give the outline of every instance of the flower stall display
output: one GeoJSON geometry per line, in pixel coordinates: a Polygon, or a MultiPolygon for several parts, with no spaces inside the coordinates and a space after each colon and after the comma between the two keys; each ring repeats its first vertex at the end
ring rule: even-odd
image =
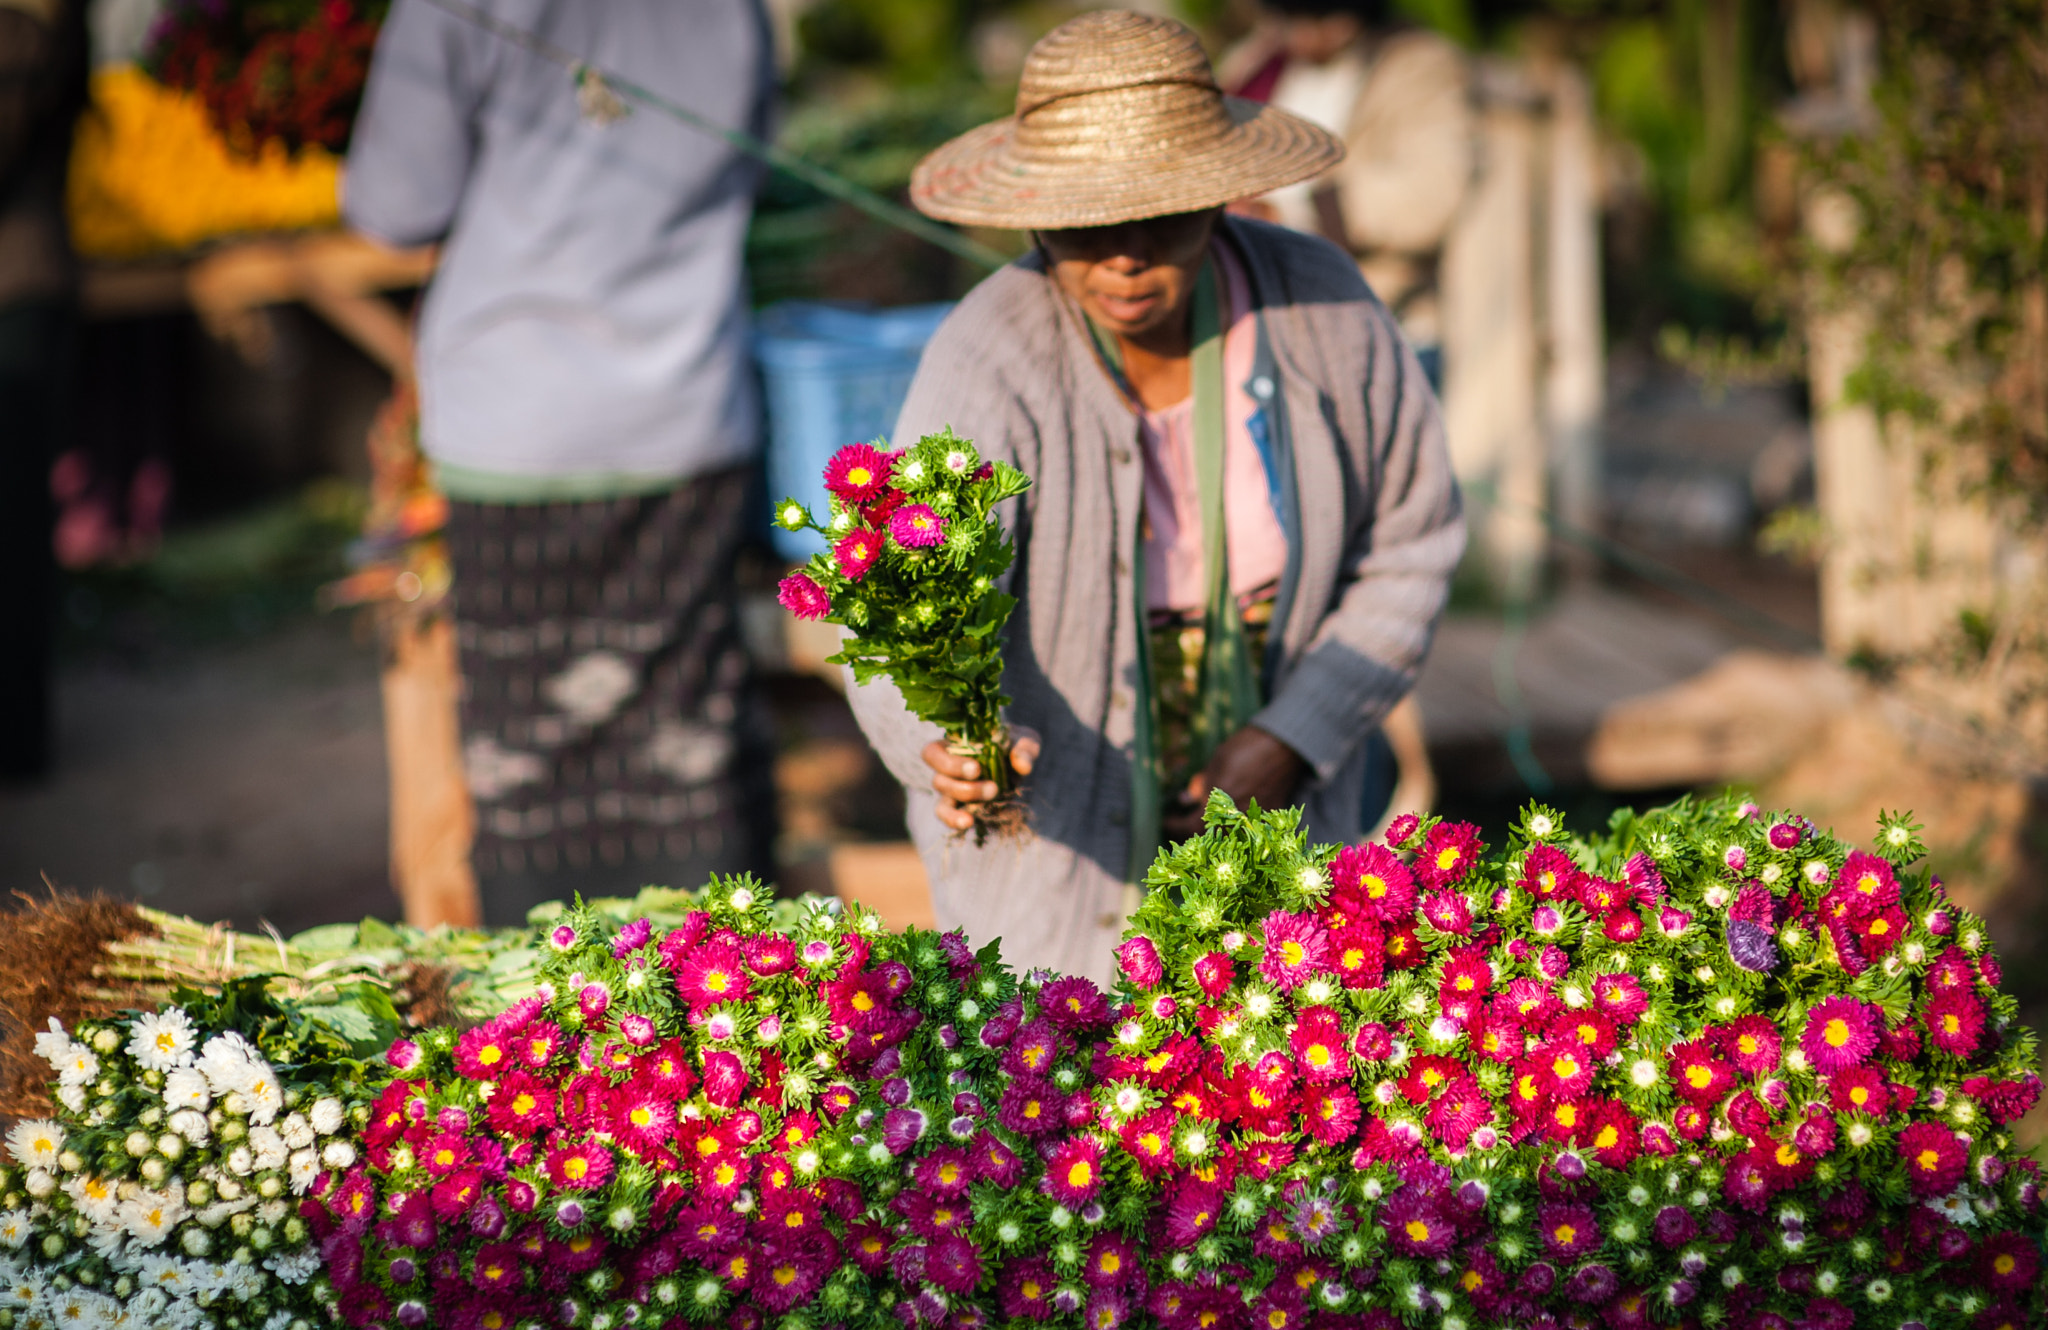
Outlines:
{"type": "Polygon", "coordinates": [[[0,1167],[0,1315],[18,1326],[303,1329],[327,1319],[313,1292],[321,1285],[322,1260],[300,1200],[326,1178],[357,1163],[365,1107],[364,1047],[298,1008],[269,998],[261,981],[239,981],[218,998],[186,992],[185,1000],[130,1018],[84,1022],[68,1033],[54,1019],[35,1045],[56,1073],[56,1116],[17,1121],[5,1136],[7,1163],[0,1167]]]}
{"type": "MultiPolygon", "coordinates": [[[[2012,1330],[2044,1323],[2039,1173],[2010,1133],[2039,1095],[2034,1037],[2016,1024],[1981,923],[1946,899],[1906,821],[1887,818],[1873,852],[1728,799],[1619,816],[1600,837],[1573,837],[1554,812],[1532,806],[1496,848],[1469,825],[1404,817],[1375,845],[1309,848],[1293,811],[1241,812],[1214,797],[1204,834],[1160,854],[1118,956],[1118,986],[1006,967],[956,934],[890,933],[859,907],[769,901],[750,879],[717,881],[664,922],[575,906],[543,924],[535,990],[472,1028],[406,1032],[374,1067],[334,1064],[332,1085],[305,1088],[349,1107],[348,1142],[306,1186],[294,1209],[320,1267],[264,1315],[308,1308],[352,1326],[919,1330],[1040,1324],[1082,1330],[1462,1330],[1665,1325],[1763,1330],[2012,1330]]],[[[101,1052],[158,1037],[147,1015],[111,1035],[51,1036],[53,1055],[130,1059],[62,1073],[93,1089],[9,1142],[25,1169],[4,1181],[16,1288],[98,1291],[119,1276],[65,1187],[85,1166],[154,1189],[141,1054],[101,1052]],[[67,1171],[63,1154],[96,1112],[100,1130],[67,1171]]],[[[234,1020],[194,1015],[195,1067],[234,1020]]],[[[224,1261],[254,1290],[263,1264],[245,1240],[224,1261]]],[[[290,1095],[292,1059],[251,1038],[290,1095]]]]}
{"type": "Polygon", "coordinates": [[[250,152],[274,143],[293,153],[310,146],[338,154],[346,149],[379,28],[389,8],[388,0],[169,0],[152,31],[145,62],[150,73],[169,86],[198,95],[219,133],[240,151],[250,152]]]}
{"type": "MultiPolygon", "coordinates": [[[[779,599],[796,617],[844,625],[849,631],[833,662],[851,665],[857,683],[885,676],[896,685],[912,713],[939,726],[954,751],[973,758],[1006,797],[1013,787],[1009,737],[1002,721],[1002,629],[1017,602],[998,585],[1014,559],[1014,543],[1003,533],[994,509],[1029,488],[1029,478],[1005,461],[984,462],[972,443],[945,430],[895,453],[870,444],[851,444],[834,455],[824,473],[832,511],[821,521],[800,502],[786,498],[777,509],[777,523],[788,531],[816,530],[830,546],[780,583],[779,599]]],[[[976,837],[1022,827],[1022,805],[1003,797],[976,809],[976,837]]]]}
{"type": "Polygon", "coordinates": [[[292,155],[276,142],[240,154],[231,150],[196,93],[162,85],[133,66],[115,65],[96,71],[91,82],[92,109],[78,124],[67,182],[67,210],[74,246],[91,259],[125,260],[190,248],[221,236],[325,228],[339,224],[339,158],[315,146],[292,155]]]}

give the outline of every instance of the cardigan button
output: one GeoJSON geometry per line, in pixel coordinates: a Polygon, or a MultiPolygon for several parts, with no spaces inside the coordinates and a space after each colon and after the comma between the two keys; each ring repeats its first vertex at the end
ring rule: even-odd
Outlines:
{"type": "Polygon", "coordinates": [[[1273,394],[1275,386],[1273,381],[1269,376],[1261,375],[1253,379],[1249,385],[1251,393],[1256,397],[1262,400],[1270,398],[1273,394]]]}
{"type": "Polygon", "coordinates": [[[1112,451],[1112,459],[1119,465],[1128,465],[1132,459],[1132,453],[1130,449],[1125,447],[1118,447],[1112,451]]]}
{"type": "Polygon", "coordinates": [[[1111,706],[1119,710],[1126,709],[1132,705],[1132,696],[1129,690],[1120,687],[1113,689],[1110,700],[1111,706]]]}

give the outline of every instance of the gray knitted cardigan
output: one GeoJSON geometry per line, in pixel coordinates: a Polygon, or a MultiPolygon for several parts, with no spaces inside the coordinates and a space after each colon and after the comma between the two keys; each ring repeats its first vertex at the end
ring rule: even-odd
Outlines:
{"type": "MultiPolygon", "coordinates": [[[[899,446],[946,425],[1031,475],[1035,485],[1003,518],[1020,551],[1010,587],[1021,601],[1007,629],[1005,685],[1011,724],[1036,729],[1045,749],[1025,790],[1033,827],[1023,843],[956,839],[935,817],[930,771],[918,754],[938,731],[910,716],[886,680],[849,690],[861,726],[908,793],[908,825],[924,859],[940,928],[962,927],[978,945],[1000,936],[1007,962],[1108,979],[1123,922],[1138,648],[1131,562],[1141,518],[1142,476],[1138,413],[1095,355],[1079,312],[1032,257],[992,274],[966,297],[929,344],[896,427],[899,446]]],[[[1429,645],[1466,535],[1437,405],[1419,363],[1350,260],[1325,241],[1230,217],[1221,232],[1245,262],[1260,323],[1256,367],[1246,388],[1262,408],[1254,424],[1290,548],[1265,669],[1267,703],[1253,722],[1291,745],[1313,769],[1300,793],[1313,841],[1360,839],[1366,737],[1410,687],[1429,645]]]]}

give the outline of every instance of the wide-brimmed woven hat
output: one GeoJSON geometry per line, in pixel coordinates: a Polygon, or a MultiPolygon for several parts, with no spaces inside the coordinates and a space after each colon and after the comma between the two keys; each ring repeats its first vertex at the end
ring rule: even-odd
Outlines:
{"type": "Polygon", "coordinates": [[[1343,157],[1342,144],[1324,129],[1291,114],[1222,94],[1195,33],[1171,19],[1107,9],[1082,15],[1051,31],[1032,48],[1023,67],[1013,116],[979,127],[939,147],[919,164],[911,181],[911,201],[927,215],[960,224],[1040,229],[1098,226],[1208,208],[1316,176],[1343,157]]]}

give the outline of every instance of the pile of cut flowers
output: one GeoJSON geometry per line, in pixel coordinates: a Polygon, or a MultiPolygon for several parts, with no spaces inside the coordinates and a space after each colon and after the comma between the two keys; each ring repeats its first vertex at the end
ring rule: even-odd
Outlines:
{"type": "Polygon", "coordinates": [[[78,1324],[153,1280],[184,1324],[281,1329],[303,1319],[366,1326],[935,1330],[1037,1324],[1080,1330],[1460,1330],[1667,1325],[1760,1330],[2015,1330],[2044,1323],[2039,1173],[2010,1133],[2039,1095],[2034,1038],[2017,1024],[1981,923],[1945,898],[1909,822],[1886,818],[1873,851],[1733,800],[1681,803],[1574,837],[1555,812],[1532,806],[1493,849],[1468,825],[1403,817],[1375,845],[1310,849],[1292,811],[1239,811],[1216,797],[1203,834],[1160,854],[1120,950],[1117,986],[1010,968],[956,934],[890,932],[861,908],[771,901],[747,879],[716,881],[663,921],[574,906],[542,925],[533,991],[471,1027],[406,1032],[373,1060],[256,1001],[179,1007],[46,1036],[62,1099],[56,1118],[15,1128],[0,1233],[13,1324],[78,1324]]]}

